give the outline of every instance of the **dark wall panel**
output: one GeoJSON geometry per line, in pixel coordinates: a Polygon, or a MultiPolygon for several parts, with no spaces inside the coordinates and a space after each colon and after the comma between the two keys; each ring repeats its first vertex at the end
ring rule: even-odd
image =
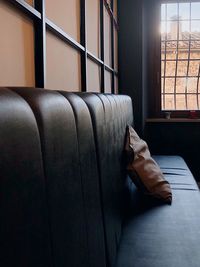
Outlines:
{"type": "Polygon", "coordinates": [[[120,93],[127,94],[133,99],[134,103],[135,126],[139,133],[143,132],[142,131],[143,123],[143,92],[142,69],[142,9],[142,5],[140,0],[133,1],[131,0],[121,0],[118,2],[119,40],[119,87],[120,93]]]}

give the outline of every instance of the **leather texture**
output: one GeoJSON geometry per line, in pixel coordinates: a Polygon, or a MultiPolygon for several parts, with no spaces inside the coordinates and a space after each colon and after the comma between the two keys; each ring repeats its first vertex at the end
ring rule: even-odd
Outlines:
{"type": "Polygon", "coordinates": [[[79,157],[80,161],[82,182],[83,190],[84,206],[86,215],[87,231],[87,235],[89,252],[90,266],[95,266],[99,267],[106,266],[106,257],[104,237],[103,219],[102,210],[102,200],[100,194],[100,184],[97,165],[96,153],[92,123],[89,111],[84,101],[78,96],[71,93],[60,91],[60,92],[70,103],[73,109],[75,117],[77,129],[77,135],[79,150],[79,157]]]}
{"type": "Polygon", "coordinates": [[[200,213],[199,209],[200,201],[199,191],[192,175],[184,161],[180,157],[162,156],[153,157],[160,166],[173,191],[173,206],[163,205],[139,194],[125,172],[124,147],[126,126],[133,124],[132,100],[127,96],[104,94],[81,93],[77,94],[33,88],[0,88],[0,247],[0,267],[111,267],[115,266],[120,267],[169,267],[198,267],[200,260],[199,248],[200,233],[199,229],[200,219],[200,213]]]}
{"type": "Polygon", "coordinates": [[[97,200],[98,194],[98,188],[94,187],[90,180],[94,179],[93,175],[96,175],[95,179],[99,179],[95,172],[95,157],[87,161],[87,172],[82,175],[86,168],[85,163],[81,165],[85,156],[90,157],[88,149],[91,145],[92,128],[87,127],[91,121],[87,108],[84,102],[76,96],[71,97],[74,106],[75,114],[69,100],[58,92],[39,89],[37,90],[29,88],[11,88],[26,100],[32,109],[36,118],[38,124],[41,140],[44,163],[50,220],[51,224],[51,236],[55,266],[68,266],[72,267],[83,266],[94,266],[94,257],[97,256],[95,266],[105,266],[104,243],[104,239],[103,234],[99,234],[102,228],[101,221],[101,213],[100,204],[97,200]],[[88,132],[86,136],[83,128],[83,136],[80,132],[80,125],[85,123],[88,132]],[[97,191],[95,196],[91,201],[90,196],[90,191],[86,192],[92,187],[97,191]],[[82,116],[76,124],[76,118],[78,113],[82,116]],[[86,182],[84,179],[86,174],[90,174],[86,182]],[[95,254],[90,253],[95,249],[95,254]],[[84,121],[80,121],[84,116],[84,121]],[[95,209],[99,205],[99,209],[95,209]],[[92,233],[91,226],[94,231],[92,233]],[[90,185],[90,188],[85,187],[90,185]],[[94,235],[92,240],[91,235],[94,235]],[[98,225],[95,223],[99,221],[98,225]],[[95,233],[98,233],[98,237],[95,233]]]}
{"type": "Polygon", "coordinates": [[[105,231],[105,237],[107,250],[108,266],[113,266],[117,253],[120,240],[122,223],[124,216],[124,209],[126,205],[125,196],[125,168],[123,158],[126,125],[133,123],[132,107],[130,98],[126,96],[116,96],[99,94],[95,95],[85,93],[81,94],[78,95],[81,96],[87,104],[91,114],[95,137],[95,141],[97,149],[97,153],[98,165],[100,176],[102,200],[105,231]]]}
{"type": "Polygon", "coordinates": [[[116,264],[117,267],[131,267],[135,266],[140,267],[188,267],[186,266],[198,267],[200,260],[199,248],[200,233],[199,229],[200,219],[200,209],[199,211],[200,199],[199,190],[193,177],[186,164],[181,157],[175,156],[154,156],[154,158],[160,166],[164,174],[165,178],[170,184],[172,189],[173,201],[171,206],[164,205],[154,200],[139,193],[135,186],[130,181],[131,198],[131,207],[129,215],[125,221],[116,264]]]}
{"type": "Polygon", "coordinates": [[[46,267],[52,266],[52,257],[50,244],[49,225],[47,217],[47,204],[43,166],[40,141],[38,127],[33,113],[30,107],[20,96],[8,89],[0,88],[0,267],[26,267],[28,266],[33,267],[37,266],[46,267]]]}

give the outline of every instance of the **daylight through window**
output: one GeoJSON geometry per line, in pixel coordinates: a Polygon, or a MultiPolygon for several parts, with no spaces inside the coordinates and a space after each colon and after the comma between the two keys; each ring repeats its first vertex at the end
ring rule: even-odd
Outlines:
{"type": "Polygon", "coordinates": [[[161,7],[161,84],[162,110],[200,110],[200,78],[199,80],[200,72],[200,2],[185,2],[183,3],[176,3],[162,4],[161,7]]]}

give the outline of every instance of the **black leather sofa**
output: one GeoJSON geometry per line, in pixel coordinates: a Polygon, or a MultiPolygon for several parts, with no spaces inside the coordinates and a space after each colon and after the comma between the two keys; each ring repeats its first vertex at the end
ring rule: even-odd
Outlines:
{"type": "Polygon", "coordinates": [[[7,267],[148,267],[200,267],[200,197],[198,188],[194,179],[183,159],[177,156],[154,156],[171,185],[173,193],[173,205],[164,205],[141,195],[126,175],[123,150],[126,125],[133,124],[132,102],[128,96],[124,96],[82,93],[78,94],[31,88],[0,88],[0,267],[7,267]]]}

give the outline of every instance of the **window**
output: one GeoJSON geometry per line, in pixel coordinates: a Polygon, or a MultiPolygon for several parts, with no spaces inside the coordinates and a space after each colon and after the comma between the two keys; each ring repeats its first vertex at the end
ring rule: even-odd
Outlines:
{"type": "Polygon", "coordinates": [[[200,110],[200,2],[193,2],[172,3],[161,4],[161,111],[169,110],[176,111],[183,110],[200,110]]]}

